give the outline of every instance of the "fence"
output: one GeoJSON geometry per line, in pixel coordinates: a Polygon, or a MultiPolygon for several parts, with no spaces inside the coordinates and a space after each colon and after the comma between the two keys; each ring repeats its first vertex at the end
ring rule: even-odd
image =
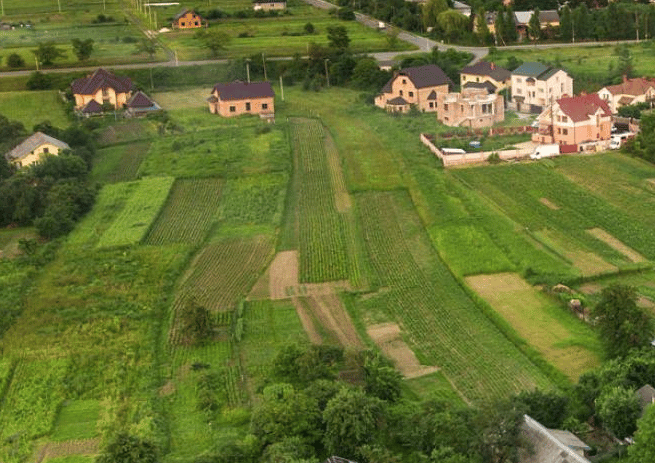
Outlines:
{"type": "Polygon", "coordinates": [[[436,156],[440,158],[443,163],[444,167],[459,166],[468,164],[472,164],[486,162],[491,154],[497,153],[501,160],[519,159],[527,156],[533,152],[531,148],[518,149],[494,151],[476,152],[457,154],[446,154],[433,144],[433,136],[421,133],[420,138],[421,142],[427,146],[436,156]]]}

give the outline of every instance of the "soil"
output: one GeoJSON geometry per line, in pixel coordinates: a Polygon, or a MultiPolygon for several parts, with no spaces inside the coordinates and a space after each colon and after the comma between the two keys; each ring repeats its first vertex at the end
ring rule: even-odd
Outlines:
{"type": "Polygon", "coordinates": [[[100,438],[93,438],[95,439],[74,440],[59,442],[49,442],[42,447],[35,459],[35,463],[40,463],[56,457],[71,455],[95,455],[99,452],[100,438]]]}
{"type": "Polygon", "coordinates": [[[291,297],[294,293],[294,289],[298,287],[299,252],[291,250],[278,253],[275,257],[268,270],[269,276],[269,292],[271,300],[285,299],[291,297]]]}
{"type": "Polygon", "coordinates": [[[550,201],[546,198],[540,198],[540,202],[552,210],[559,210],[559,206],[558,206],[550,201]]]}
{"type": "Polygon", "coordinates": [[[336,338],[341,345],[346,348],[361,349],[364,347],[359,337],[350,317],[336,291],[332,287],[332,293],[306,296],[304,298],[313,315],[323,328],[336,338]]]}
{"type": "Polygon", "coordinates": [[[327,158],[331,176],[332,184],[335,194],[335,206],[338,212],[343,213],[349,211],[352,205],[352,202],[346,186],[340,162],[340,158],[335,143],[326,128],[325,131],[325,143],[327,158]]]}
{"type": "Polygon", "coordinates": [[[315,344],[323,344],[323,339],[316,327],[308,309],[305,308],[303,303],[301,302],[299,298],[295,297],[292,299],[303,328],[307,334],[310,341],[315,344]]]}
{"type": "Polygon", "coordinates": [[[647,260],[638,253],[602,229],[598,228],[594,228],[586,231],[596,238],[602,241],[628,258],[632,262],[643,262],[647,260]]]}
{"type": "Polygon", "coordinates": [[[170,395],[174,393],[176,390],[175,384],[171,381],[170,380],[160,388],[159,392],[159,396],[161,397],[165,397],[170,395]]]}
{"type": "Polygon", "coordinates": [[[415,378],[435,372],[440,369],[435,366],[428,366],[422,365],[414,353],[402,339],[400,327],[394,323],[384,323],[382,324],[372,325],[367,328],[367,333],[380,348],[386,356],[390,358],[404,377],[408,379],[415,378]]]}
{"type": "Polygon", "coordinates": [[[579,289],[583,294],[588,295],[597,293],[601,291],[603,286],[597,283],[586,283],[582,285],[581,285],[579,289]]]}

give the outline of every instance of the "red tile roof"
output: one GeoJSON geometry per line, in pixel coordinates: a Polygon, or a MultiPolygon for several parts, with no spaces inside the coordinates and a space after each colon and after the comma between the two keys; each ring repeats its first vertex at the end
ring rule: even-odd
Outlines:
{"type": "Polygon", "coordinates": [[[117,76],[112,73],[101,68],[99,68],[90,75],[84,78],[76,79],[71,85],[73,94],[88,95],[93,95],[100,89],[111,88],[118,93],[126,93],[132,91],[132,84],[131,79],[127,77],[117,76]]]}
{"type": "Polygon", "coordinates": [[[655,81],[640,77],[638,78],[628,79],[617,85],[613,85],[605,87],[612,95],[630,95],[635,96],[645,94],[649,87],[655,87],[655,81]]]}
{"type": "Polygon", "coordinates": [[[219,100],[240,100],[252,98],[274,97],[275,95],[271,85],[269,82],[253,82],[249,83],[237,81],[226,84],[219,83],[214,86],[212,93],[217,92],[219,100]]]}
{"type": "Polygon", "coordinates": [[[557,101],[561,111],[569,117],[570,117],[573,122],[578,122],[586,120],[600,109],[603,116],[610,116],[611,112],[607,103],[600,98],[598,94],[595,93],[581,96],[562,98],[557,101]]]}

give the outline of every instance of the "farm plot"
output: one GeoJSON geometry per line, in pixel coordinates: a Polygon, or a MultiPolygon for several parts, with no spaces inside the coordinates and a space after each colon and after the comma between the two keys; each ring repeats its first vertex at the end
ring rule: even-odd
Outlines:
{"type": "Polygon", "coordinates": [[[76,401],[68,401],[62,406],[56,421],[51,438],[54,441],[63,441],[95,438],[100,433],[96,426],[99,419],[101,408],[100,402],[96,400],[78,400],[76,401]]]}
{"type": "Polygon", "coordinates": [[[52,125],[61,129],[67,128],[70,122],[66,115],[65,108],[65,104],[60,98],[56,90],[47,90],[45,91],[26,91],[0,92],[0,114],[11,120],[21,122],[29,131],[35,125],[46,120],[50,121],[52,125]]]}
{"type": "Polygon", "coordinates": [[[281,222],[288,179],[287,174],[275,174],[261,175],[253,177],[241,177],[237,179],[229,179],[226,183],[220,205],[219,216],[222,226],[267,225],[279,226],[281,222]]]}
{"type": "Polygon", "coordinates": [[[139,243],[143,240],[149,228],[161,210],[168,196],[174,180],[172,177],[155,177],[137,181],[135,190],[127,200],[123,208],[111,225],[102,235],[99,240],[97,246],[103,248],[131,245],[139,243]]]}
{"type": "Polygon", "coordinates": [[[63,399],[63,393],[61,380],[65,374],[66,366],[66,359],[54,359],[50,360],[24,360],[20,362],[15,372],[0,413],[0,461],[11,463],[20,461],[31,453],[32,440],[49,433],[52,428],[58,409],[63,399]],[[13,436],[21,436],[17,439],[11,438],[13,436]]]}
{"type": "Polygon", "coordinates": [[[383,311],[388,321],[398,324],[405,334],[405,340],[423,364],[437,366],[467,400],[477,403],[518,391],[537,387],[548,387],[549,381],[537,367],[491,323],[464,291],[435,252],[406,193],[369,193],[358,195],[357,200],[370,259],[379,283],[386,290],[370,297],[362,297],[357,301],[358,309],[371,312],[383,311]]]}
{"type": "Polygon", "coordinates": [[[198,244],[205,238],[215,218],[221,197],[221,193],[223,186],[223,180],[219,179],[176,179],[166,203],[144,240],[144,244],[158,245],[176,243],[198,244]]]}
{"type": "Polygon", "coordinates": [[[308,119],[293,119],[291,123],[292,141],[294,156],[296,178],[294,184],[295,215],[294,220],[297,224],[286,224],[297,229],[297,242],[300,252],[300,282],[321,282],[347,279],[358,272],[352,268],[357,266],[356,255],[349,256],[345,219],[337,210],[335,200],[335,191],[331,181],[330,169],[324,141],[325,133],[320,121],[308,119]]]}
{"type": "Polygon", "coordinates": [[[600,364],[600,359],[597,354],[602,349],[592,330],[584,323],[569,312],[567,312],[517,275],[512,273],[466,277],[467,284],[485,299],[518,333],[541,353],[548,361],[574,381],[583,373],[600,364]]]}
{"type": "Polygon", "coordinates": [[[603,241],[591,235],[587,230],[601,228],[628,246],[650,259],[655,258],[655,232],[641,222],[632,218],[620,209],[609,204],[601,198],[576,185],[560,174],[542,165],[534,164],[501,166],[484,169],[475,168],[458,171],[454,174],[462,179],[492,200],[510,217],[533,232],[551,229],[567,237],[567,248],[585,252],[591,252],[610,264],[620,267],[632,263],[626,256],[603,241]],[[546,198],[551,202],[558,205],[560,209],[554,210],[542,203],[541,198],[546,198]]]}
{"type": "Polygon", "coordinates": [[[91,175],[93,180],[102,183],[112,183],[136,180],[138,169],[146,156],[151,144],[151,141],[138,141],[135,142],[106,148],[99,150],[94,158],[91,175]]]}
{"type": "Polygon", "coordinates": [[[281,128],[277,126],[268,132],[260,132],[262,122],[257,118],[240,118],[239,125],[219,125],[220,121],[215,122],[220,127],[169,137],[160,137],[154,141],[146,158],[139,171],[140,176],[157,176],[168,175],[185,178],[194,177],[235,177],[288,171],[290,166],[288,144],[281,128]]]}

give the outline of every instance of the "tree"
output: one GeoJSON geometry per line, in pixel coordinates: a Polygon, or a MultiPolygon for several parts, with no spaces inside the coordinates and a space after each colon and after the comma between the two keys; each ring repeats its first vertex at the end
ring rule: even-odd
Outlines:
{"type": "Polygon", "coordinates": [[[504,20],[505,20],[504,30],[506,42],[516,42],[518,38],[518,34],[516,29],[516,25],[515,16],[513,9],[511,7],[507,9],[504,20]]]}
{"type": "Polygon", "coordinates": [[[213,324],[208,310],[192,297],[186,303],[180,312],[180,316],[181,331],[191,344],[201,344],[209,340],[212,334],[213,328],[213,324]]]}
{"type": "Polygon", "coordinates": [[[500,7],[496,13],[496,17],[494,23],[494,27],[496,40],[496,44],[505,44],[506,40],[506,32],[505,11],[500,7]]]}
{"type": "Polygon", "coordinates": [[[615,49],[615,53],[618,57],[617,70],[619,76],[633,77],[633,58],[630,49],[627,45],[623,44],[616,47],[615,49]]]}
{"type": "Polygon", "coordinates": [[[618,386],[610,389],[601,395],[596,401],[596,413],[602,421],[605,428],[617,437],[621,439],[631,436],[636,429],[636,422],[641,412],[641,408],[638,396],[634,391],[618,386]]]}
{"type": "Polygon", "coordinates": [[[8,178],[13,174],[13,170],[10,164],[6,159],[4,156],[0,156],[0,180],[2,180],[8,178]]]}
{"type": "Polygon", "coordinates": [[[462,14],[452,9],[450,9],[440,13],[437,18],[437,24],[443,32],[447,41],[456,40],[461,34],[467,30],[469,19],[462,14]]]}
{"type": "Polygon", "coordinates": [[[365,444],[370,444],[378,433],[378,429],[382,412],[381,403],[379,399],[367,396],[362,389],[344,387],[334,398],[329,401],[323,414],[323,419],[326,427],[324,435],[324,444],[330,455],[342,455],[349,459],[358,455],[358,448],[365,444]]]}
{"type": "Polygon", "coordinates": [[[63,49],[57,47],[53,41],[47,42],[39,42],[37,50],[32,50],[36,57],[39,62],[44,65],[51,65],[55,60],[63,57],[66,55],[63,49]]]}
{"type": "Polygon", "coordinates": [[[392,50],[395,50],[397,46],[399,41],[398,37],[399,33],[399,29],[390,25],[386,30],[386,39],[388,47],[392,50]]]}
{"type": "Polygon", "coordinates": [[[329,48],[338,52],[343,52],[349,48],[350,39],[348,36],[347,29],[343,26],[338,25],[334,26],[327,26],[327,34],[328,44],[329,48]]]}
{"type": "Polygon", "coordinates": [[[380,70],[378,63],[374,58],[365,57],[358,60],[351,77],[351,82],[354,87],[361,90],[378,91],[391,77],[389,72],[380,70]]]}
{"type": "Polygon", "coordinates": [[[526,413],[543,425],[549,428],[559,428],[567,415],[568,409],[569,398],[552,391],[546,392],[538,389],[533,391],[523,391],[513,398],[514,402],[526,408],[526,413]]]}
{"type": "Polygon", "coordinates": [[[30,90],[44,90],[51,89],[53,85],[53,78],[49,75],[38,71],[34,71],[30,76],[26,83],[26,87],[30,90]]]}
{"type": "Polygon", "coordinates": [[[315,29],[314,25],[310,22],[309,22],[305,24],[304,28],[304,32],[307,34],[314,34],[315,30],[315,29]]]}
{"type": "Polygon", "coordinates": [[[157,41],[153,39],[148,38],[144,38],[140,41],[136,43],[136,53],[147,53],[151,59],[155,56],[158,46],[157,41]]]}
{"type": "Polygon", "coordinates": [[[88,59],[93,52],[93,48],[94,40],[89,38],[89,39],[82,40],[78,38],[72,39],[72,44],[74,52],[79,61],[84,61],[88,59]]]}
{"type": "Polygon", "coordinates": [[[24,67],[25,65],[24,59],[19,54],[15,53],[11,53],[7,58],[7,65],[11,68],[17,68],[24,67]]]}
{"type": "Polygon", "coordinates": [[[101,455],[96,458],[95,463],[156,463],[158,458],[158,453],[156,448],[153,443],[135,436],[125,433],[121,433],[112,439],[101,455]]]}
{"type": "Polygon", "coordinates": [[[645,409],[644,414],[637,423],[637,430],[634,436],[634,445],[630,446],[628,450],[631,463],[651,462],[655,461],[655,406],[651,405],[645,409]]]}
{"type": "Polygon", "coordinates": [[[478,40],[481,45],[487,45],[491,43],[491,34],[488,27],[486,19],[486,12],[484,8],[480,8],[477,12],[475,20],[476,27],[475,29],[478,40]]]}
{"type": "Polygon", "coordinates": [[[223,50],[225,50],[231,41],[231,37],[225,32],[219,29],[213,28],[215,29],[203,29],[197,32],[195,36],[202,42],[205,48],[209,49],[213,57],[218,57],[223,50]]]}
{"type": "Polygon", "coordinates": [[[401,394],[401,389],[402,375],[396,370],[391,362],[378,353],[366,352],[363,366],[364,372],[365,390],[368,394],[379,398],[386,401],[394,401],[398,400],[401,394]]]}
{"type": "Polygon", "coordinates": [[[636,290],[632,287],[624,285],[612,285],[602,290],[601,299],[593,311],[593,315],[599,319],[597,325],[600,332],[600,338],[604,345],[607,357],[612,358],[626,355],[631,348],[648,345],[652,338],[651,319],[637,304],[637,297],[636,290]]]}
{"type": "Polygon", "coordinates": [[[501,401],[484,408],[478,416],[480,429],[482,434],[481,451],[484,461],[495,463],[500,463],[517,461],[517,452],[521,445],[521,426],[523,422],[523,416],[526,411],[525,407],[510,401],[501,401]]]}
{"type": "Polygon", "coordinates": [[[572,39],[573,29],[573,25],[571,13],[569,6],[565,5],[561,10],[560,17],[560,37],[562,41],[566,42],[570,42],[572,39]]]}
{"type": "Polygon", "coordinates": [[[423,24],[426,29],[437,26],[438,22],[437,21],[439,14],[447,10],[448,10],[448,4],[446,0],[429,0],[428,2],[423,4],[421,14],[423,20],[423,24]]]}
{"type": "Polygon", "coordinates": [[[540,12],[539,8],[535,8],[531,17],[530,18],[528,26],[528,31],[531,38],[535,41],[540,40],[542,34],[541,30],[541,26],[539,18],[540,12]]]}

